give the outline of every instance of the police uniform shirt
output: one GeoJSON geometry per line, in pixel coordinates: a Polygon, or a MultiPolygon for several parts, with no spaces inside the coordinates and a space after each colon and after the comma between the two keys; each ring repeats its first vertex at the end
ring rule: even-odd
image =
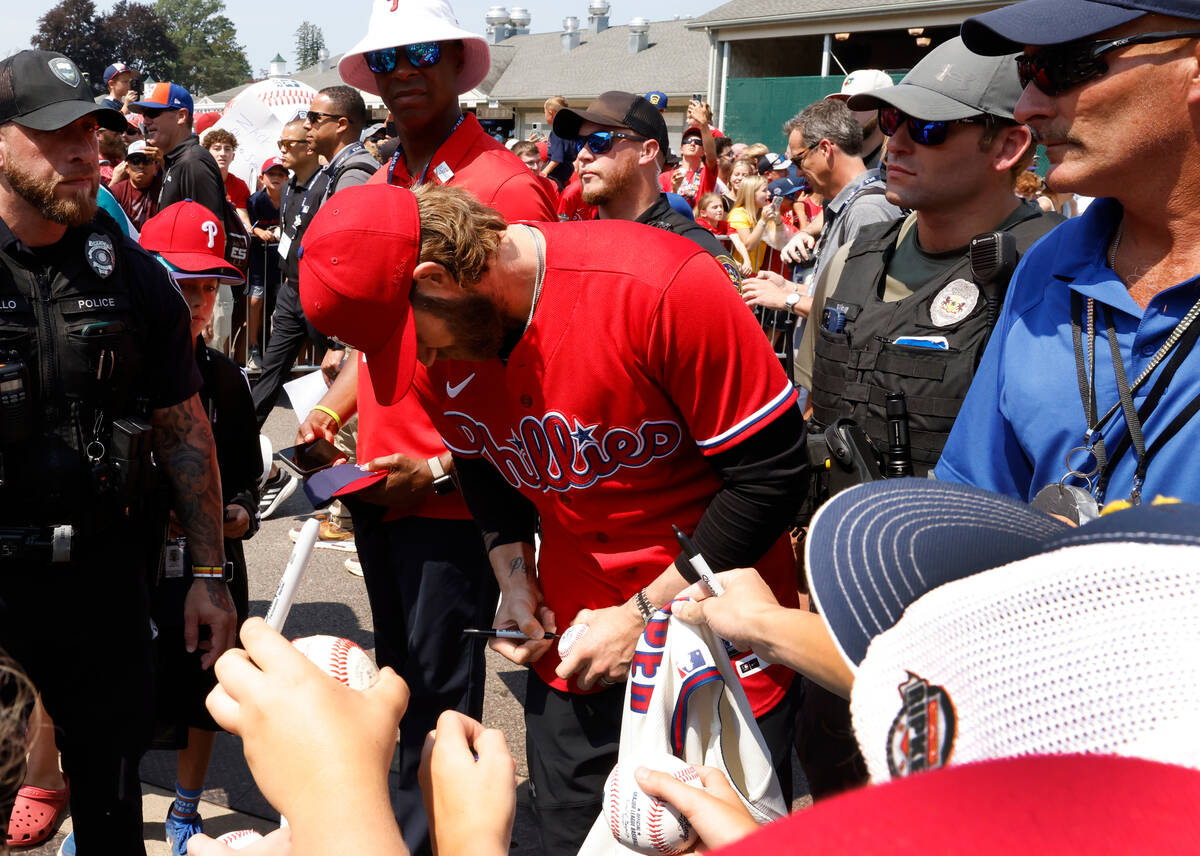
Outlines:
{"type": "MultiPolygon", "coordinates": [[[[917,214],[909,215],[901,229],[897,246],[886,271],[883,302],[895,302],[910,296],[914,290],[907,285],[912,282],[916,287],[940,277],[947,270],[961,264],[969,248],[964,246],[944,253],[928,253],[920,247],[916,228],[917,214]]],[[[813,294],[813,308],[795,356],[795,383],[807,389],[812,389],[812,369],[815,351],[815,324],[820,322],[821,310],[827,298],[834,296],[851,244],[844,244],[822,272],[813,294]]],[[[1019,204],[995,229],[1005,231],[1039,211],[1035,206],[1027,202],[1019,204]]]]}
{"type": "Polygon", "coordinates": [[[673,209],[665,195],[660,193],[657,201],[637,217],[635,222],[641,223],[681,235],[698,244],[713,256],[727,255],[727,251],[712,233],[694,221],[689,219],[673,209]]]}
{"type": "MultiPolygon", "coordinates": [[[[131,239],[123,237],[123,243],[113,248],[121,255],[120,263],[126,266],[125,280],[146,349],[143,359],[144,381],[141,385],[147,392],[151,408],[158,409],[173,406],[187,400],[200,389],[202,381],[195,362],[190,333],[190,312],[184,299],[162,266],[131,239]]],[[[25,246],[0,218],[0,249],[21,267],[31,271],[46,270],[51,283],[56,277],[59,260],[72,254],[83,256],[98,273],[106,269],[106,260],[97,249],[109,235],[96,229],[94,217],[88,224],[68,229],[63,238],[53,245],[31,249],[25,246]]],[[[9,298],[8,286],[0,303],[0,331],[7,325],[11,330],[23,323],[28,324],[31,317],[28,307],[17,298],[9,298]]]]}

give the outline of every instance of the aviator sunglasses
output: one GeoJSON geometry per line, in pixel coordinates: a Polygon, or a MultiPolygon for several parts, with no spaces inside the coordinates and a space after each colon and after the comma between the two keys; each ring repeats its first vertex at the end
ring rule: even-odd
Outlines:
{"type": "Polygon", "coordinates": [[[611,149],[615,139],[619,139],[635,141],[646,141],[646,137],[615,131],[599,131],[579,138],[581,144],[594,154],[598,155],[606,153],[611,149]]]}
{"type": "Polygon", "coordinates": [[[945,142],[950,126],[957,124],[987,124],[988,120],[985,115],[981,115],[962,119],[943,121],[928,121],[910,116],[894,107],[880,108],[878,115],[879,129],[888,137],[893,136],[903,125],[907,127],[909,136],[914,143],[924,146],[936,146],[945,142]]]}
{"type": "Polygon", "coordinates": [[[391,73],[397,66],[399,54],[402,51],[413,68],[426,68],[437,64],[441,58],[440,43],[433,41],[388,48],[365,52],[364,59],[370,71],[374,73],[391,73]]]}
{"type": "Polygon", "coordinates": [[[1200,30],[1183,31],[1137,34],[1113,40],[1078,41],[1040,49],[1036,54],[1017,56],[1018,72],[1022,89],[1032,83],[1047,96],[1056,96],[1107,73],[1109,68],[1102,55],[1132,45],[1156,43],[1181,38],[1200,36],[1200,30]]]}

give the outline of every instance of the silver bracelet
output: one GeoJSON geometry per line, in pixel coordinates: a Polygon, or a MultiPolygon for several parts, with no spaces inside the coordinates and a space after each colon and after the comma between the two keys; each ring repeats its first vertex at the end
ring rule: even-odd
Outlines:
{"type": "Polygon", "coordinates": [[[644,623],[648,623],[653,616],[656,610],[650,603],[644,588],[634,594],[634,601],[642,617],[644,623]]]}

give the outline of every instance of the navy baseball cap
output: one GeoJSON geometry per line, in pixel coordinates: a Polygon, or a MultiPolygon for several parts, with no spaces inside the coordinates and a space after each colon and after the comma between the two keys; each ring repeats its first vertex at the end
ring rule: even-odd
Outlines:
{"type": "Polygon", "coordinates": [[[194,103],[191,95],[183,86],[166,82],[158,82],[145,96],[142,100],[131,104],[130,109],[136,112],[142,112],[146,109],[187,109],[190,115],[194,115],[194,103]]]}
{"type": "Polygon", "coordinates": [[[1129,22],[1150,13],[1200,20],[1200,5],[1193,0],[1025,0],[967,19],[962,25],[961,34],[966,46],[973,52],[984,55],[1000,55],[1022,51],[1026,45],[1037,46],[1055,45],[1085,38],[1129,22]]]}
{"type": "Polygon", "coordinates": [[[103,82],[107,85],[113,77],[125,72],[136,72],[136,70],[124,63],[116,62],[106,67],[103,74],[103,82]]]}
{"type": "Polygon", "coordinates": [[[855,666],[861,664],[873,639],[893,627],[912,603],[939,586],[1040,554],[1076,545],[1112,542],[1200,544],[1200,506],[1161,500],[1109,514],[1076,528],[1015,499],[967,485],[934,479],[889,479],[858,485],[833,496],[813,517],[806,540],[806,565],[810,592],[845,660],[855,666]]]}
{"type": "Polygon", "coordinates": [[[799,193],[808,189],[808,185],[807,180],[802,177],[796,177],[786,176],[768,183],[768,189],[771,197],[786,197],[791,198],[799,193]]]}
{"type": "Polygon", "coordinates": [[[83,75],[75,64],[61,53],[37,50],[24,50],[0,61],[0,124],[11,122],[39,131],[56,131],[87,115],[94,115],[101,127],[122,133],[128,125],[121,112],[97,104],[83,75]]]}
{"type": "Polygon", "coordinates": [[[661,111],[667,108],[668,104],[668,99],[665,93],[658,91],[651,91],[646,94],[645,99],[653,106],[661,111]]]}

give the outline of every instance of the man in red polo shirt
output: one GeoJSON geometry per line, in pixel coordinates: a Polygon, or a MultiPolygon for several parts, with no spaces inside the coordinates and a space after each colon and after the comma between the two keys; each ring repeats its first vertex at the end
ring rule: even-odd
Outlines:
{"type": "MultiPolygon", "coordinates": [[[[625,690],[635,645],[653,611],[686,588],[672,523],[688,531],[714,570],[755,564],[781,603],[797,604],[788,525],[805,493],[808,459],[796,393],[719,263],[688,239],[632,222],[510,224],[460,191],[428,185],[410,191],[368,186],[352,190],[339,211],[321,212],[304,246],[301,302],[315,323],[366,348],[378,395],[386,402],[419,398],[454,455],[462,490],[489,547],[489,558],[503,596],[493,627],[521,629],[527,641],[494,640],[492,647],[519,664],[532,664],[525,692],[526,753],[543,854],[576,854],[600,809],[604,780],[616,758],[625,690]],[[572,624],[589,625],[563,660],[543,634],[572,624]],[[340,248],[370,243],[374,252],[343,254],[340,248]],[[534,530],[540,520],[541,553],[534,559],[534,530]],[[638,253],[612,253],[608,248],[633,246],[638,253]]],[[[787,795],[791,785],[792,673],[743,652],[735,662],[787,795]]]]}
{"type": "MultiPolygon", "coordinates": [[[[359,413],[357,457],[390,471],[385,483],[357,493],[347,501],[355,523],[355,540],[373,614],[378,664],[392,666],[409,684],[412,696],[400,738],[399,822],[413,854],[429,853],[428,832],[417,778],[422,742],[441,711],[450,708],[481,717],[485,672],[482,646],[463,644],[461,629],[491,625],[498,591],[478,529],[455,487],[453,459],[415,397],[389,406],[378,404],[365,358],[350,358],[327,394],[299,428],[302,438],[333,437],[342,422],[359,413]]],[[[457,96],[481,83],[490,65],[487,40],[459,28],[447,3],[436,0],[410,0],[398,8],[391,0],[375,0],[367,36],[343,57],[338,69],[345,83],[381,97],[393,116],[400,144],[394,157],[370,179],[408,187],[425,183],[458,185],[511,220],[555,220],[555,203],[529,168],[483,130],[475,116],[462,114],[457,96]]]]}

